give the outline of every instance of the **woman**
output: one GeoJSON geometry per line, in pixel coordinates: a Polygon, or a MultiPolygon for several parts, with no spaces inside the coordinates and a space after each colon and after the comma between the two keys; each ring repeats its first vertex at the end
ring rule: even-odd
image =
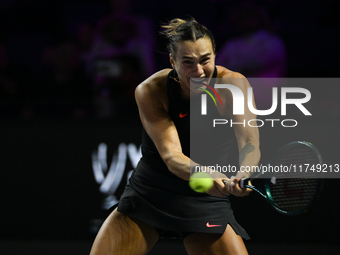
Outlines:
{"type": "MultiPolygon", "coordinates": [[[[189,20],[173,19],[165,28],[164,33],[169,40],[170,62],[173,68],[159,71],[140,84],[135,91],[135,96],[143,126],[142,147],[143,155],[122,196],[118,206],[107,218],[97,236],[92,248],[91,255],[100,254],[146,254],[161,236],[170,233],[182,236],[188,254],[248,254],[241,237],[248,239],[247,234],[234,218],[227,195],[243,196],[249,194],[249,190],[241,189],[238,184],[241,178],[249,177],[249,173],[239,171],[234,178],[228,179],[224,174],[212,173],[215,185],[206,193],[197,193],[190,189],[188,183],[193,165],[201,164],[198,159],[189,159],[190,136],[189,129],[190,120],[187,116],[190,110],[189,102],[198,98],[208,84],[202,83],[203,79],[225,78],[232,82],[246,94],[249,84],[243,76],[220,66],[215,66],[215,46],[213,37],[207,29],[193,19],[189,20]],[[236,185],[229,185],[232,181],[236,185]]],[[[258,128],[235,124],[233,131],[236,137],[240,155],[240,165],[248,166],[257,165],[260,157],[258,128]]],[[[245,108],[245,115],[232,115],[232,96],[229,90],[217,90],[222,102],[218,107],[207,107],[215,111],[212,115],[238,122],[257,118],[245,108]]],[[[224,145],[227,149],[220,153],[224,164],[233,135],[228,131],[220,137],[219,146],[224,145]]],[[[202,121],[202,127],[193,129],[195,133],[206,132],[202,121]]],[[[199,144],[203,148],[209,145],[199,144]]]]}

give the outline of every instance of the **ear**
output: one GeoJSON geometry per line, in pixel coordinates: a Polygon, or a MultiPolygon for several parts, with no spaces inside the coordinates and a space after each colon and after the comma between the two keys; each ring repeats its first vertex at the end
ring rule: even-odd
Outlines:
{"type": "Polygon", "coordinates": [[[169,54],[169,58],[171,66],[174,68],[175,68],[175,62],[171,54],[169,54]]]}

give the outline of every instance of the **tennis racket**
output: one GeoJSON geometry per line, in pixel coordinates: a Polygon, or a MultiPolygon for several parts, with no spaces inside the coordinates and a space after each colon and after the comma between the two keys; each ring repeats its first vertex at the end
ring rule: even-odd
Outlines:
{"type": "Polygon", "coordinates": [[[319,193],[322,185],[322,180],[317,178],[315,173],[306,171],[306,167],[314,166],[318,164],[322,164],[322,158],[319,152],[315,146],[308,142],[300,141],[295,141],[283,146],[273,157],[268,163],[267,167],[267,171],[270,165],[273,172],[276,166],[277,172],[268,174],[268,172],[264,174],[263,172],[254,173],[250,178],[240,180],[239,186],[242,188],[249,188],[255,191],[263,197],[279,212],[286,215],[297,215],[306,212],[319,193]],[[260,178],[264,178],[264,191],[250,184],[249,181],[260,178]]]}

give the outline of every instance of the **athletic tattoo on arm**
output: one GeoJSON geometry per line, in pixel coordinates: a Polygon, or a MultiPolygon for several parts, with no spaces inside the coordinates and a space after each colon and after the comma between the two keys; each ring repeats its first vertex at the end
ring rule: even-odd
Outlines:
{"type": "Polygon", "coordinates": [[[241,150],[239,154],[239,164],[241,165],[245,159],[247,154],[248,154],[255,150],[254,144],[253,146],[251,143],[247,143],[241,150]]]}

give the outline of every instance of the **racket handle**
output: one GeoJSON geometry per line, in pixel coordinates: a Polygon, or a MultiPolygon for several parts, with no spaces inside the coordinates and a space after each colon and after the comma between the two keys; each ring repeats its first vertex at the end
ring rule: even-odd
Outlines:
{"type": "Polygon", "coordinates": [[[246,182],[247,184],[247,179],[243,178],[240,180],[239,186],[242,188],[246,188],[245,185],[246,182]]]}
{"type": "MultiPolygon", "coordinates": [[[[240,181],[239,186],[242,188],[246,188],[245,185],[245,183],[247,183],[249,179],[242,178],[240,181]]],[[[229,181],[224,180],[223,183],[225,184],[229,181]]]]}

